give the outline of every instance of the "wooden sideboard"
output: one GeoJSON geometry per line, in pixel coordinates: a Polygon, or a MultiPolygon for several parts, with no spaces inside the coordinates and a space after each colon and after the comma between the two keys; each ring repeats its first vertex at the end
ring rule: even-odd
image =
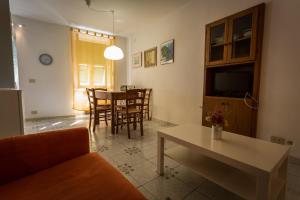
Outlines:
{"type": "Polygon", "coordinates": [[[224,112],[225,118],[228,122],[228,126],[223,128],[227,131],[249,136],[256,137],[257,109],[259,97],[259,86],[261,62],[265,4],[261,4],[206,25],[205,60],[204,94],[203,97],[203,113],[202,124],[205,126],[211,126],[209,122],[205,121],[205,117],[208,115],[217,107],[221,108],[224,112]],[[245,97],[247,91],[248,97],[245,97]],[[245,104],[246,99],[247,105],[245,104]]]}

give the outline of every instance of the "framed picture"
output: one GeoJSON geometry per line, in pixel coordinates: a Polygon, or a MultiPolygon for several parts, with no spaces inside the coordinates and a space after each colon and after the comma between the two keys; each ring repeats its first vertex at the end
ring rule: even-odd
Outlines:
{"type": "Polygon", "coordinates": [[[149,67],[156,66],[157,64],[157,47],[156,47],[149,49],[145,51],[144,52],[144,65],[145,67],[149,67]]]}
{"type": "Polygon", "coordinates": [[[133,68],[137,67],[141,67],[142,65],[142,52],[138,52],[132,55],[132,67],[135,67],[133,68]]]}
{"type": "Polygon", "coordinates": [[[162,65],[167,64],[173,63],[174,61],[174,39],[170,40],[161,44],[160,47],[160,62],[162,65]]]}

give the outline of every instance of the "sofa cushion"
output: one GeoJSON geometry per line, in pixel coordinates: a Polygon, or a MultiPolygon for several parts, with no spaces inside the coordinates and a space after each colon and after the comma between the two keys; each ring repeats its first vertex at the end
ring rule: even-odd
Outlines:
{"type": "Polygon", "coordinates": [[[9,183],[4,185],[0,186],[0,194],[1,200],[58,200],[62,199],[73,200],[84,200],[88,199],[97,200],[114,200],[118,199],[123,200],[145,200],[143,196],[125,177],[106,161],[96,153],[90,153],[68,161],[26,177],[9,183]]]}

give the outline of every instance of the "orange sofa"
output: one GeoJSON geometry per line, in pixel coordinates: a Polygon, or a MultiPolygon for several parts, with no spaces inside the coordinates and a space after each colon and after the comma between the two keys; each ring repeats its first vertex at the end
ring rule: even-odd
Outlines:
{"type": "Polygon", "coordinates": [[[58,200],[62,199],[73,200],[85,200],[89,199],[96,200],[145,200],[145,197],[118,171],[100,156],[96,153],[89,153],[89,136],[87,128],[77,128],[75,129],[63,130],[22,136],[0,139],[0,200],[58,200]]]}

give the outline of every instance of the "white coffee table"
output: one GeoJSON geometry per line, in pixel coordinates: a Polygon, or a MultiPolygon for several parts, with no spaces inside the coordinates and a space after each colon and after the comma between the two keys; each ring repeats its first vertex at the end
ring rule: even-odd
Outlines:
{"type": "Polygon", "coordinates": [[[184,165],[189,167],[200,175],[226,189],[246,199],[253,200],[262,200],[285,199],[286,178],[289,147],[282,145],[272,143],[262,140],[235,134],[223,131],[222,140],[212,140],[211,128],[198,125],[188,124],[169,128],[162,129],[158,131],[158,157],[157,168],[160,175],[164,175],[164,155],[184,165]],[[164,150],[164,144],[165,140],[169,140],[181,144],[176,147],[164,150]]]}

